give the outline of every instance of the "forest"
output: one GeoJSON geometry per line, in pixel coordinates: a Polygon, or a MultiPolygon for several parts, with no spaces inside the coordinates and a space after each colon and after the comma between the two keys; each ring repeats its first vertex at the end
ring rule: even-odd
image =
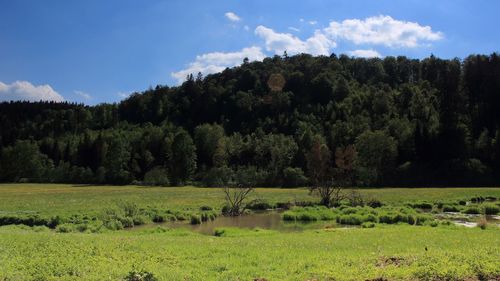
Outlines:
{"type": "Polygon", "coordinates": [[[203,77],[189,75],[183,84],[173,87],[159,85],[139,93],[134,93],[120,103],[89,105],[64,102],[0,102],[0,182],[28,182],[94,184],[190,185],[213,186],[235,182],[264,187],[269,186],[307,186],[318,159],[310,156],[320,147],[322,161],[333,168],[338,165],[333,158],[348,147],[353,149],[355,157],[353,183],[357,186],[479,186],[500,184],[500,60],[499,54],[471,55],[464,59],[442,59],[432,56],[421,60],[404,57],[356,58],[344,55],[314,56],[303,54],[288,57],[287,53],[255,62],[243,61],[242,65],[203,77]]]}

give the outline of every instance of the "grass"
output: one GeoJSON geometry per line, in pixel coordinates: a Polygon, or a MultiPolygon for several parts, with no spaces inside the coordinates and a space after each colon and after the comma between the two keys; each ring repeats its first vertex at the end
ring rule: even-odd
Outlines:
{"type": "Polygon", "coordinates": [[[332,229],[294,233],[284,233],[262,230],[225,229],[219,231],[219,237],[201,235],[181,230],[158,229],[139,232],[116,231],[100,234],[37,232],[33,230],[11,226],[0,227],[0,279],[9,280],[121,280],[133,269],[150,272],[160,280],[253,280],[260,277],[269,280],[362,280],[382,277],[394,280],[436,279],[445,280],[461,280],[471,277],[489,278],[500,275],[500,231],[491,227],[484,230],[477,228],[414,226],[388,226],[378,225],[374,228],[332,229]]]}
{"type": "MultiPolygon", "coordinates": [[[[107,208],[126,202],[133,202],[142,208],[148,206],[152,208],[175,210],[198,210],[202,206],[220,210],[224,202],[223,193],[217,188],[181,187],[170,187],[166,188],[158,187],[124,186],[94,186],[59,184],[0,184],[0,213],[36,213],[46,216],[50,216],[70,214],[98,214],[107,208]]],[[[398,205],[413,201],[423,201],[436,202],[445,198],[451,201],[480,196],[484,197],[489,196],[500,198],[500,188],[385,188],[383,189],[365,189],[360,192],[367,198],[376,198],[385,204],[398,205]]],[[[311,201],[317,201],[316,197],[310,195],[307,189],[303,188],[293,189],[267,188],[257,188],[250,199],[264,199],[273,206],[280,202],[311,201]]]]}
{"type": "MultiPolygon", "coordinates": [[[[385,205],[380,208],[343,207],[335,211],[320,207],[306,207],[293,209],[291,213],[295,221],[299,217],[311,220],[342,220],[362,224],[361,228],[347,229],[331,228],[288,233],[262,229],[221,228],[216,230],[217,236],[207,236],[181,229],[154,228],[132,231],[121,230],[90,233],[99,226],[100,220],[93,220],[93,216],[108,215],[111,223],[149,223],[149,219],[160,222],[174,219],[197,223],[213,219],[218,215],[223,204],[222,192],[216,188],[177,187],[169,188],[126,186],[84,186],[37,184],[2,184],[0,188],[0,215],[6,218],[11,215],[33,222],[34,227],[9,225],[0,227],[0,280],[121,280],[133,273],[151,273],[159,280],[251,280],[262,278],[269,280],[369,280],[377,278],[392,280],[486,280],[500,277],[500,227],[489,226],[484,229],[441,224],[417,226],[409,225],[410,220],[416,218],[415,210],[404,207],[413,202],[429,202],[434,208],[440,204],[442,208],[471,197],[500,197],[500,188],[420,188],[416,189],[396,188],[361,190],[364,197],[379,200],[385,205]],[[69,217],[72,223],[61,223],[54,229],[49,229],[40,218],[50,218],[57,222],[58,216],[69,217]],[[368,217],[374,215],[377,221],[396,222],[407,219],[408,223],[393,225],[376,223],[368,217]]],[[[257,209],[280,203],[318,201],[304,189],[258,188],[252,196],[257,209]]],[[[497,212],[497,203],[478,203],[480,212],[497,212]]]]}

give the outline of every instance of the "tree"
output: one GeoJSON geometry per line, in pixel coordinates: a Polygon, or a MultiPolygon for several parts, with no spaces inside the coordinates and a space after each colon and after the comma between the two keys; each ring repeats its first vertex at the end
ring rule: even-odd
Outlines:
{"type": "Polygon", "coordinates": [[[389,136],[384,131],[366,131],[356,139],[355,145],[357,152],[357,163],[358,173],[361,179],[362,183],[366,185],[379,183],[383,181],[393,169],[397,155],[397,144],[393,137],[389,136]]]}
{"type": "Polygon", "coordinates": [[[253,192],[254,188],[250,186],[242,184],[237,184],[235,185],[227,185],[223,187],[223,192],[225,196],[226,207],[223,211],[224,215],[234,216],[240,216],[243,210],[244,203],[248,196],[253,192]]]}
{"type": "Polygon", "coordinates": [[[114,135],[109,141],[109,145],[108,150],[106,154],[103,166],[106,171],[106,178],[107,182],[115,184],[126,184],[133,180],[127,167],[130,159],[130,149],[129,144],[123,137],[119,135],[114,135]]]}
{"type": "Polygon", "coordinates": [[[167,171],[164,167],[157,166],[152,169],[145,174],[143,183],[147,185],[158,186],[167,186],[170,184],[168,176],[167,171]]]}
{"type": "Polygon", "coordinates": [[[190,135],[186,131],[182,130],[174,137],[172,145],[171,154],[169,157],[170,176],[171,175],[174,184],[184,184],[186,181],[191,179],[191,177],[196,170],[197,163],[196,148],[190,135]]]}
{"type": "Polygon", "coordinates": [[[53,169],[53,162],[45,155],[40,152],[36,143],[26,140],[24,141],[17,141],[14,145],[2,149],[1,153],[0,172],[1,179],[5,181],[16,182],[22,179],[26,179],[30,181],[39,182],[45,182],[50,181],[50,177],[53,169]]]}

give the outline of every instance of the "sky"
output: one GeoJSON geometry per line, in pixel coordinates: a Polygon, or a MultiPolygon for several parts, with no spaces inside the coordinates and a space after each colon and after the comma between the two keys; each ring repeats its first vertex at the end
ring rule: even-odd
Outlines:
{"type": "Polygon", "coordinates": [[[432,54],[442,58],[464,58],[471,54],[487,54],[500,51],[500,35],[497,30],[500,25],[500,1],[492,0],[407,0],[403,1],[373,0],[304,0],[235,0],[191,1],[87,0],[83,1],[51,0],[45,1],[31,0],[0,0],[0,101],[17,100],[44,100],[78,102],[92,105],[107,102],[118,102],[134,92],[139,92],[158,85],[176,86],[180,84],[189,73],[209,74],[240,65],[246,56],[251,62],[275,55],[305,53],[316,55],[345,54],[358,57],[379,57],[404,55],[413,58],[425,58],[432,54]]]}

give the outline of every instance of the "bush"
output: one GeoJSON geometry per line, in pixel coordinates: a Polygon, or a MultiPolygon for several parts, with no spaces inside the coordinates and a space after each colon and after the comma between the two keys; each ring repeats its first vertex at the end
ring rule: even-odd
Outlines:
{"type": "Polygon", "coordinates": [[[486,203],[482,205],[483,213],[487,215],[495,215],[499,213],[500,209],[500,207],[494,204],[490,203],[486,203]]]}
{"type": "Polygon", "coordinates": [[[265,210],[272,209],[273,207],[272,205],[267,202],[260,199],[255,199],[247,204],[245,207],[246,209],[255,210],[265,210]]]}
{"type": "Polygon", "coordinates": [[[484,218],[482,218],[478,221],[477,226],[482,229],[483,229],[483,230],[487,228],[487,224],[488,224],[486,219],[484,218]]]}
{"type": "Polygon", "coordinates": [[[130,271],[128,275],[123,279],[126,281],[158,281],[158,280],[152,273],[145,271],[140,271],[132,270],[134,271],[130,271]]]}
{"type": "Polygon", "coordinates": [[[296,168],[288,167],[283,170],[283,186],[286,187],[295,187],[304,186],[307,182],[307,178],[304,174],[303,170],[300,168],[296,168]]]}
{"type": "Polygon", "coordinates": [[[107,229],[114,230],[120,230],[124,228],[124,227],[121,221],[114,219],[113,220],[109,220],[104,223],[104,225],[107,229]]]}
{"type": "Polygon", "coordinates": [[[55,230],[56,232],[63,233],[68,233],[75,232],[77,230],[74,224],[65,223],[67,224],[62,224],[57,226],[55,230]]]}
{"type": "Polygon", "coordinates": [[[417,202],[416,203],[412,203],[409,205],[413,208],[426,209],[432,209],[433,205],[431,203],[427,202],[417,202]]]}
{"type": "Polygon", "coordinates": [[[143,184],[147,185],[156,186],[168,186],[171,184],[170,183],[166,169],[160,166],[157,166],[152,169],[146,173],[144,177],[143,184]]]}
{"type": "Polygon", "coordinates": [[[371,222],[363,222],[361,225],[362,228],[373,228],[375,227],[375,223],[371,222]]]}
{"type": "Polygon", "coordinates": [[[282,216],[283,220],[288,221],[295,221],[297,218],[295,213],[291,211],[287,211],[282,214],[282,216]]]}
{"type": "Polygon", "coordinates": [[[218,216],[213,212],[204,212],[201,214],[201,218],[202,222],[209,221],[215,220],[214,219],[218,216]]]}
{"type": "Polygon", "coordinates": [[[226,185],[231,181],[234,175],[234,173],[232,169],[228,167],[224,166],[222,167],[215,167],[206,172],[202,179],[202,183],[204,186],[211,187],[218,187],[226,185]]]}
{"type": "Polygon", "coordinates": [[[192,225],[201,224],[202,221],[200,216],[198,215],[192,215],[190,221],[190,222],[192,225]]]}
{"type": "Polygon", "coordinates": [[[211,211],[214,209],[212,207],[208,206],[201,206],[200,209],[202,211],[211,211]]]}
{"type": "Polygon", "coordinates": [[[354,214],[351,214],[347,215],[343,215],[339,217],[338,216],[337,222],[341,224],[348,225],[360,225],[365,221],[363,217],[360,215],[354,214]]]}
{"type": "Polygon", "coordinates": [[[134,225],[142,225],[147,224],[150,220],[150,218],[146,216],[142,215],[137,215],[132,218],[133,224],[134,225]]]}
{"type": "Polygon", "coordinates": [[[442,208],[443,212],[459,212],[460,210],[457,206],[453,205],[444,205],[442,208]]]}
{"type": "Polygon", "coordinates": [[[380,201],[376,199],[369,199],[366,204],[368,206],[372,208],[379,208],[383,206],[383,203],[380,201]]]}
{"type": "Polygon", "coordinates": [[[479,214],[481,213],[480,209],[476,206],[470,206],[468,207],[464,210],[462,211],[466,214],[479,214]]]}

